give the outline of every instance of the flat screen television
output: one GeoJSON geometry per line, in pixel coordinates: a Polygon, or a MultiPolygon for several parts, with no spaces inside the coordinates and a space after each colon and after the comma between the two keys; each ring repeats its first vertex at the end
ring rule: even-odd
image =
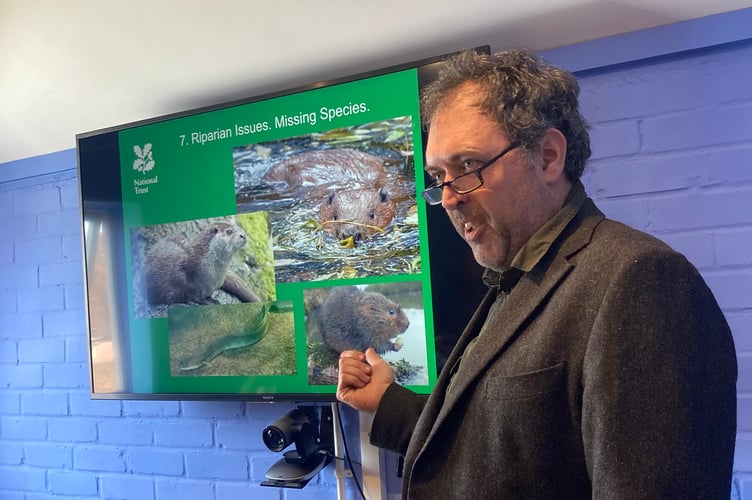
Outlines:
{"type": "Polygon", "coordinates": [[[429,393],[447,355],[483,292],[479,269],[440,207],[428,207],[419,194],[425,185],[418,91],[439,73],[444,55],[364,74],[82,134],[76,136],[83,231],[92,398],[111,399],[240,399],[250,401],[334,401],[337,356],[341,349],[374,347],[392,364],[399,382],[419,393],[429,393]]]}

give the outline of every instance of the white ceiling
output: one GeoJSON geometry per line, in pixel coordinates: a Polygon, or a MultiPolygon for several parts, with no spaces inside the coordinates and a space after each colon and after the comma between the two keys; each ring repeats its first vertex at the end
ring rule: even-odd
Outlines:
{"type": "Polygon", "coordinates": [[[74,147],[77,133],[339,77],[487,43],[494,52],[515,45],[540,50],[749,7],[751,0],[533,0],[500,2],[496,0],[273,0],[268,2],[235,0],[0,0],[0,163],[74,147]]]}

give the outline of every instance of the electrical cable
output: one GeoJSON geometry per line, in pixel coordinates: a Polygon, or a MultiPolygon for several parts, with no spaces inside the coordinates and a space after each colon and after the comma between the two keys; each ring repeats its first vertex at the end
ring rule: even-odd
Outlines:
{"type": "Polygon", "coordinates": [[[347,440],[345,434],[340,412],[340,404],[338,401],[335,405],[336,410],[340,429],[340,432],[342,436],[342,440],[345,453],[345,459],[352,474],[352,478],[363,500],[367,500],[366,499],[364,492],[362,488],[361,483],[356,474],[353,466],[354,462],[350,458],[351,456],[347,444],[347,440]]]}

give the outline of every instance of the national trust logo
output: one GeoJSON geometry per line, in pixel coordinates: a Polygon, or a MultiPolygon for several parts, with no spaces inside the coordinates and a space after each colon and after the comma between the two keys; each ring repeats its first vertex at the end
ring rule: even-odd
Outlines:
{"type": "MultiPolygon", "coordinates": [[[[133,148],[136,158],[133,163],[133,169],[145,176],[147,172],[149,172],[153,170],[155,166],[155,161],[152,154],[152,143],[147,143],[142,147],[135,144],[133,148]]],[[[136,179],[134,179],[134,191],[136,195],[148,194],[150,185],[158,184],[158,176],[153,176],[155,177],[136,179]]]]}
{"type": "Polygon", "coordinates": [[[155,164],[152,153],[152,143],[147,143],[142,147],[138,145],[134,145],[133,149],[136,156],[133,165],[133,169],[140,172],[145,175],[146,173],[154,168],[155,164]]]}

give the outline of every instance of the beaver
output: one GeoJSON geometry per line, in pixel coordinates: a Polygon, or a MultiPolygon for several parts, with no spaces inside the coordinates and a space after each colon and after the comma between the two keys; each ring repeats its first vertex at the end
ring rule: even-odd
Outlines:
{"type": "Polygon", "coordinates": [[[146,254],[143,265],[146,296],[151,305],[187,303],[206,304],[214,304],[219,303],[211,295],[220,288],[236,297],[243,302],[258,302],[259,298],[241,279],[238,275],[228,269],[232,258],[238,250],[246,244],[247,237],[243,230],[233,223],[225,222],[214,222],[193,238],[168,237],[157,241],[146,254]]]}
{"type": "Polygon", "coordinates": [[[353,149],[342,148],[340,149],[313,150],[295,155],[271,167],[263,177],[265,182],[282,182],[299,197],[322,198],[318,214],[319,221],[325,231],[341,240],[352,237],[353,241],[364,240],[377,233],[383,233],[383,229],[390,224],[394,216],[395,208],[386,186],[387,177],[383,161],[374,155],[353,149]]]}
{"type": "Polygon", "coordinates": [[[386,173],[383,161],[377,157],[366,152],[347,148],[312,150],[297,154],[272,166],[261,179],[267,182],[283,182],[290,188],[309,188],[317,186],[356,186],[383,187],[386,182],[386,173]]]}
{"type": "Polygon", "coordinates": [[[343,191],[332,191],[321,204],[318,216],[323,229],[340,240],[344,240],[350,237],[355,241],[364,240],[376,233],[381,232],[392,221],[395,211],[388,192],[384,187],[376,191],[369,189],[359,189],[343,191]]]}
{"type": "Polygon", "coordinates": [[[371,346],[381,355],[390,351],[399,351],[402,346],[401,338],[393,340],[406,330],[410,323],[401,306],[380,293],[362,291],[354,286],[334,287],[324,300],[319,311],[319,326],[324,342],[335,351],[340,352],[350,349],[364,351],[371,346]]]}

